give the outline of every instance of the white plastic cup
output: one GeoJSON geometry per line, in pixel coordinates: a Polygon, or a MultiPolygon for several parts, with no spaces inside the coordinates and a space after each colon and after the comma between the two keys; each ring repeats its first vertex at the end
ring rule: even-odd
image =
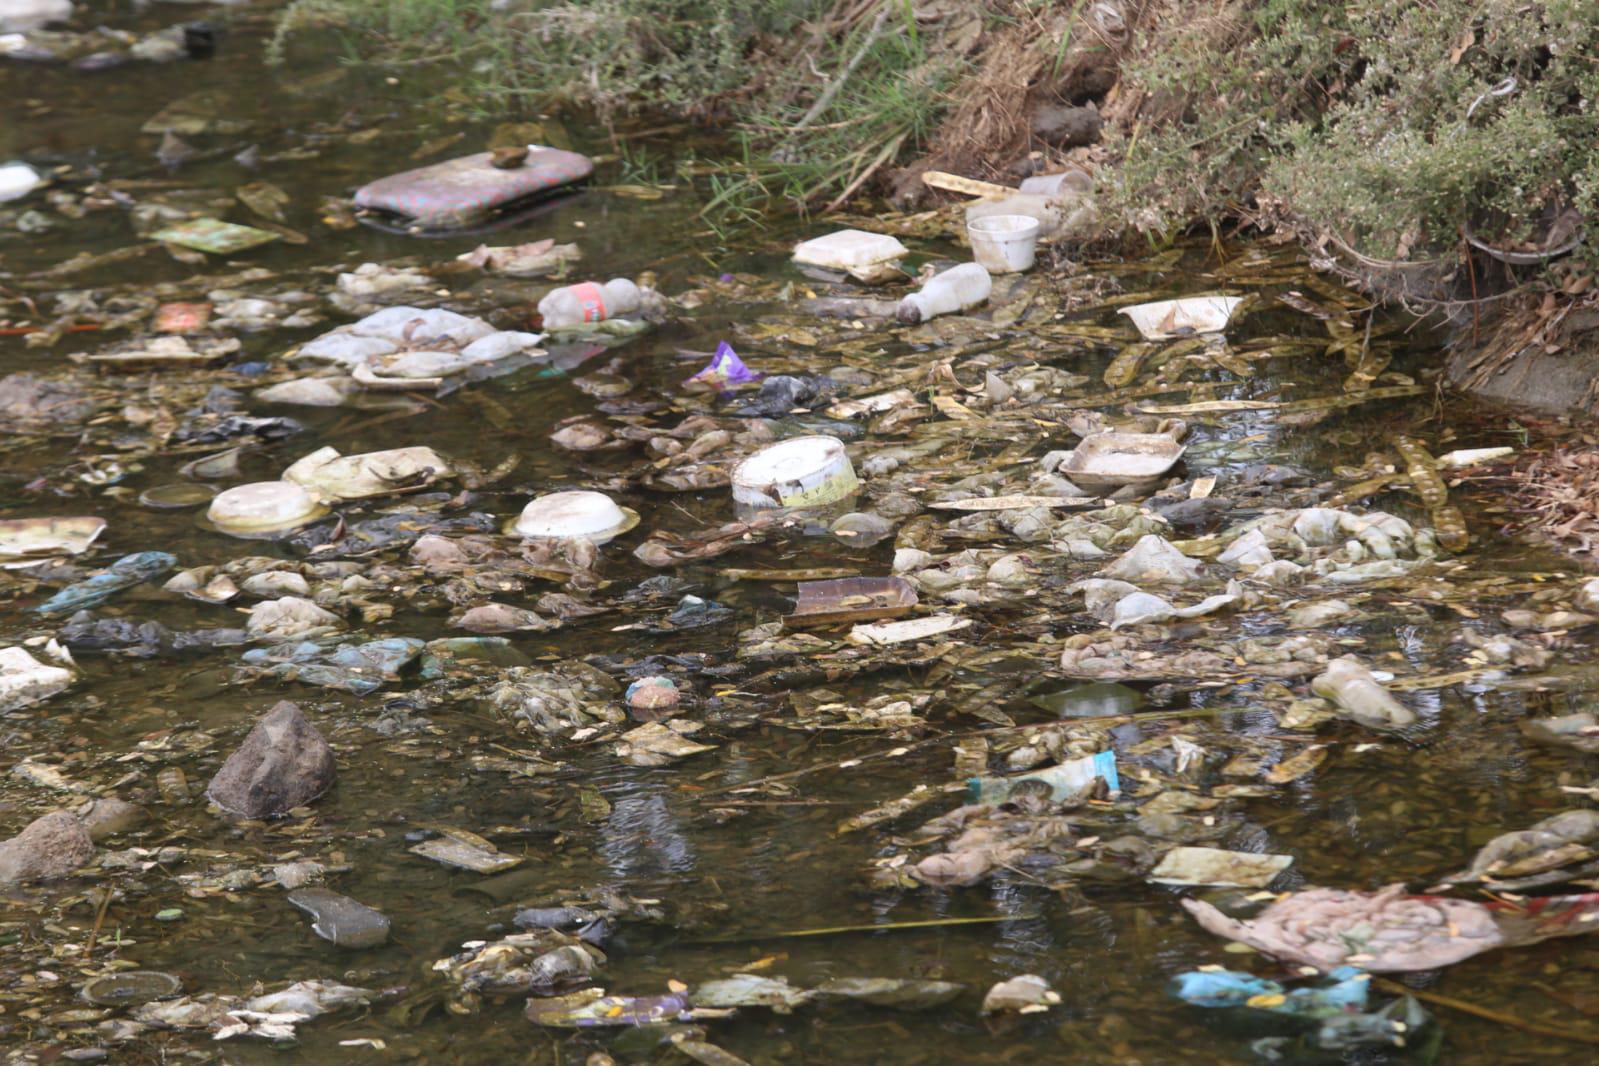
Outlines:
{"type": "Polygon", "coordinates": [[[286,481],[269,481],[236,486],[217,495],[210,503],[206,517],[217,530],[234,536],[258,537],[291,530],[323,516],[328,511],[302,486],[286,481]]]}
{"type": "Polygon", "coordinates": [[[602,544],[638,525],[639,517],[636,512],[620,506],[603,493],[583,490],[571,490],[537,497],[527,505],[509,529],[512,534],[533,540],[568,540],[585,539],[602,544]]]}
{"type": "Polygon", "coordinates": [[[732,472],[731,479],[735,504],[754,510],[821,507],[844,499],[857,491],[859,482],[842,441],[830,436],[816,435],[792,438],[761,450],[739,463],[732,472]]]}
{"type": "Polygon", "coordinates": [[[1006,273],[1025,272],[1034,265],[1040,226],[1038,220],[1026,215],[991,215],[972,219],[968,222],[967,230],[975,261],[992,273],[1006,273]]]}
{"type": "Polygon", "coordinates": [[[1092,177],[1083,170],[1070,170],[1062,172],[1025,178],[1018,189],[1021,193],[1058,198],[1066,195],[1085,196],[1092,194],[1094,186],[1092,177]]]}

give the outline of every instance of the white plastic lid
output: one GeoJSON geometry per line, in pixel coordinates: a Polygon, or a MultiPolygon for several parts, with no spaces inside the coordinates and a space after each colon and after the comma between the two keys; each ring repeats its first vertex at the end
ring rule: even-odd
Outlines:
{"type": "Polygon", "coordinates": [[[211,502],[206,516],[217,528],[226,532],[255,533],[287,528],[319,516],[325,511],[304,487],[287,481],[267,481],[238,486],[220,493],[211,502]]]}
{"type": "Polygon", "coordinates": [[[738,464],[731,477],[735,502],[757,508],[821,506],[841,499],[856,491],[859,483],[842,441],[830,436],[817,435],[792,438],[761,450],[738,464]]]}
{"type": "Polygon", "coordinates": [[[543,539],[589,539],[598,542],[611,539],[635,525],[639,519],[636,513],[621,507],[603,493],[583,490],[573,490],[550,494],[536,498],[527,505],[512,527],[511,532],[526,538],[543,539]]]}

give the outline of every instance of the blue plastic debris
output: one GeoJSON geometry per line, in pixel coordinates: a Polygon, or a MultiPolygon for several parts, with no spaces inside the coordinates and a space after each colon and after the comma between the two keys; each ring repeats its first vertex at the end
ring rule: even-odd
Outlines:
{"type": "Polygon", "coordinates": [[[47,615],[64,614],[101,604],[117,593],[173,568],[177,562],[176,556],[160,551],[148,551],[128,555],[118,560],[104,571],[61,590],[44,603],[32,609],[37,613],[47,615]]]}
{"type": "Polygon", "coordinates": [[[1049,788],[1050,802],[1061,802],[1089,788],[1097,778],[1104,780],[1109,791],[1119,791],[1119,780],[1114,752],[1108,750],[1040,770],[1012,777],[976,777],[968,779],[969,798],[972,803],[1004,803],[1023,782],[1040,782],[1049,788]]]}
{"type": "Polygon", "coordinates": [[[1335,968],[1328,976],[1332,983],[1287,990],[1278,982],[1241,972],[1219,969],[1192,971],[1178,975],[1171,984],[1172,994],[1190,1004],[1207,1008],[1246,1008],[1303,1018],[1321,1019],[1364,1012],[1371,982],[1369,975],[1356,967],[1335,968]]]}
{"type": "Polygon", "coordinates": [[[346,691],[356,695],[368,695],[389,681],[397,680],[399,671],[424,651],[425,642],[414,638],[392,637],[356,645],[341,644],[331,650],[323,644],[313,641],[292,642],[246,652],[242,658],[245,663],[281,680],[293,681],[346,691]]]}

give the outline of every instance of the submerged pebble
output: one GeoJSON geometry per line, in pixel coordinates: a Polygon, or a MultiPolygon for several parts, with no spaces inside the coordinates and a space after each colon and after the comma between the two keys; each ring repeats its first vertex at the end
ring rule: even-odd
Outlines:
{"type": "Polygon", "coordinates": [[[119,1007],[134,1006],[174,996],[182,989],[182,982],[173,975],[156,971],[126,971],[91,979],[82,987],[81,994],[85,1000],[100,1006],[119,1007]]]}
{"type": "Polygon", "coordinates": [[[290,892],[286,897],[289,903],[313,917],[312,929],[319,936],[340,947],[358,949],[379,946],[388,940],[390,929],[390,919],[378,911],[350,898],[320,887],[307,887],[290,892]]]}

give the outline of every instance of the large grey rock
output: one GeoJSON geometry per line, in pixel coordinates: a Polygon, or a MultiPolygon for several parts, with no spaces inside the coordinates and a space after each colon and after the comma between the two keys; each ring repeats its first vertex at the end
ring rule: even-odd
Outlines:
{"type": "Polygon", "coordinates": [[[262,717],[237,751],[232,754],[208,785],[207,796],[227,812],[249,818],[277,817],[317,799],[333,785],[337,773],[333,749],[293,702],[281,700],[262,717]]]}
{"type": "Polygon", "coordinates": [[[94,855],[94,846],[87,830],[75,815],[66,811],[58,811],[40,817],[26,827],[16,836],[0,844],[0,885],[65,877],[89,861],[94,855]]]}

